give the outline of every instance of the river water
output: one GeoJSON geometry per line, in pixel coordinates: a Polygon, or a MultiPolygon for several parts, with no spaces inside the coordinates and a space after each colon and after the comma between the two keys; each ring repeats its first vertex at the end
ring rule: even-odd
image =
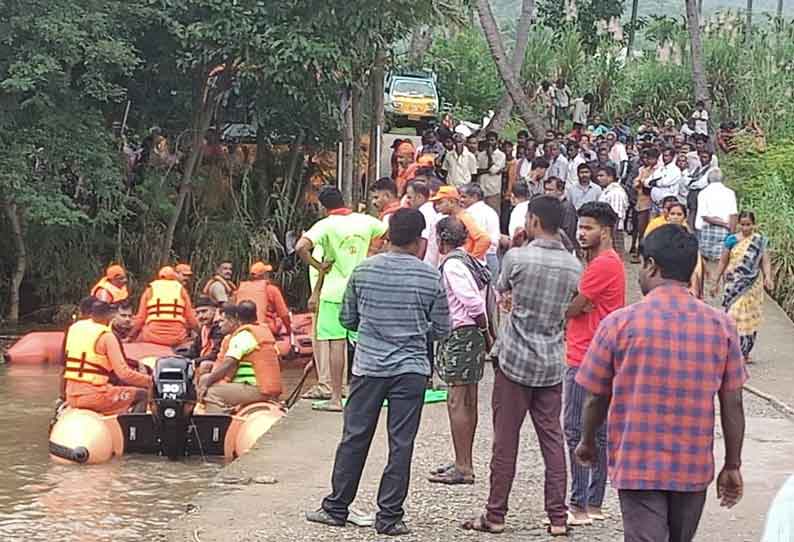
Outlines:
{"type": "MultiPolygon", "coordinates": [[[[173,462],[156,456],[123,456],[103,465],[80,466],[57,464],[49,460],[47,431],[57,393],[60,371],[58,367],[0,366],[0,503],[0,541],[121,542],[147,540],[164,531],[168,522],[185,511],[193,497],[207,488],[210,481],[224,463],[222,459],[192,457],[173,462]]],[[[299,368],[285,371],[285,388],[290,392],[299,377],[299,368]]]]}

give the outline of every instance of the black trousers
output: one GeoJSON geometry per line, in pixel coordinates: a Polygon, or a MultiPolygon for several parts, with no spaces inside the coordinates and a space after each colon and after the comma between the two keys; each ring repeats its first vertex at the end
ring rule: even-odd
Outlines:
{"type": "Polygon", "coordinates": [[[690,542],[694,537],[700,520],[706,497],[706,491],[694,492],[619,490],[619,497],[624,528],[624,542],[690,542]]]}
{"type": "Polygon", "coordinates": [[[378,492],[378,510],[375,527],[380,530],[386,529],[402,519],[404,515],[403,503],[407,497],[414,444],[420,423],[427,377],[419,374],[407,374],[386,378],[364,377],[353,376],[345,409],[343,436],[336,453],[332,476],[332,493],[323,500],[322,507],[329,515],[342,520],[347,520],[350,504],[354,501],[385,398],[389,401],[387,420],[389,447],[388,463],[383,473],[378,492]]]}

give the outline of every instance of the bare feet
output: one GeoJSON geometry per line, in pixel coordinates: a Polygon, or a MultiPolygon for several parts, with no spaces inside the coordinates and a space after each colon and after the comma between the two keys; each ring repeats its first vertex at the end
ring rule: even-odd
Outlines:
{"type": "Polygon", "coordinates": [[[603,521],[607,518],[603,511],[600,507],[592,507],[588,506],[587,510],[587,514],[590,519],[597,521],[603,521]]]}

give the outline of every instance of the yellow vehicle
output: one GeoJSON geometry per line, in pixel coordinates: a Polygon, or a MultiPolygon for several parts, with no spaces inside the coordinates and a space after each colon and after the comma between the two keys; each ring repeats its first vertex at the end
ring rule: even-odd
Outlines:
{"type": "Polygon", "coordinates": [[[393,127],[415,127],[418,135],[427,127],[435,123],[439,113],[439,99],[434,74],[427,72],[409,73],[389,74],[386,78],[384,90],[384,104],[386,116],[387,131],[393,127]]]}

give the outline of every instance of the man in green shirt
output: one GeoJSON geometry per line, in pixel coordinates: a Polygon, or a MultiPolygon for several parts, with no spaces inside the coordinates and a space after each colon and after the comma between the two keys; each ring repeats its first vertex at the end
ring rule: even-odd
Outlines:
{"type": "Polygon", "coordinates": [[[371,216],[353,212],[346,207],[340,191],[332,186],[326,186],[319,192],[319,200],[328,215],[316,223],[303,235],[296,245],[296,252],[304,262],[319,271],[318,285],[312,295],[310,305],[317,306],[315,337],[317,341],[328,341],[331,382],[331,399],[319,409],[342,412],[342,395],[343,377],[346,365],[348,332],[339,321],[342,300],[350,276],[354,268],[367,257],[372,242],[382,237],[388,229],[384,223],[371,216]],[[312,256],[312,250],[317,246],[322,248],[324,260],[320,262],[312,256]]]}

